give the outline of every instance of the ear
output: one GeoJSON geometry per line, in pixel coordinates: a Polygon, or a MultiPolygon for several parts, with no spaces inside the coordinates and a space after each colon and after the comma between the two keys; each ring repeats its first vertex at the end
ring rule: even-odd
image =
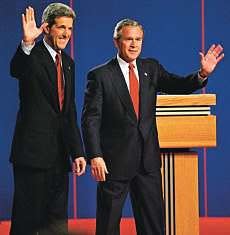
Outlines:
{"type": "Polygon", "coordinates": [[[113,41],[116,48],[118,48],[118,40],[120,39],[117,39],[113,38],[113,41]]]}
{"type": "Polygon", "coordinates": [[[45,34],[49,34],[50,30],[50,29],[49,25],[48,25],[43,28],[45,29],[43,29],[45,34]]]}

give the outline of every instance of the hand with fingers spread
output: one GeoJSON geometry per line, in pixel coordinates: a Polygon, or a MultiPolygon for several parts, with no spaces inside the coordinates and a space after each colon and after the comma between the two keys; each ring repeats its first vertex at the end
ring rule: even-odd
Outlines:
{"type": "Polygon", "coordinates": [[[214,70],[216,66],[223,58],[224,57],[223,48],[220,44],[217,45],[213,44],[209,49],[207,53],[205,54],[204,54],[201,52],[199,53],[201,58],[201,65],[200,74],[202,77],[206,77],[210,75],[214,70]]]}
{"type": "Polygon", "coordinates": [[[106,179],[106,174],[108,174],[108,172],[104,159],[101,157],[96,157],[91,160],[91,174],[95,179],[97,181],[105,181],[106,179]]]}
{"type": "Polygon", "coordinates": [[[23,39],[24,43],[28,45],[32,45],[34,43],[35,39],[39,37],[39,35],[43,32],[44,26],[45,28],[48,24],[49,23],[44,23],[38,28],[36,25],[35,17],[34,13],[34,9],[33,8],[29,6],[26,10],[25,14],[22,14],[22,19],[23,35],[23,39]]]}
{"type": "Polygon", "coordinates": [[[74,173],[78,176],[79,176],[85,173],[86,165],[86,161],[84,157],[78,157],[74,160],[73,165],[73,173],[74,173]]]}

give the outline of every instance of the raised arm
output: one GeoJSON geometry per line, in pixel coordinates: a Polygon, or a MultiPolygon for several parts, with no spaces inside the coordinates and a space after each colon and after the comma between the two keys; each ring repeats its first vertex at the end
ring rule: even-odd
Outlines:
{"type": "Polygon", "coordinates": [[[10,66],[10,70],[11,76],[20,79],[22,78],[22,74],[24,74],[25,70],[28,69],[28,64],[30,60],[29,56],[32,49],[35,44],[35,41],[38,36],[43,32],[44,28],[48,25],[47,23],[43,23],[39,28],[37,28],[35,20],[34,12],[33,8],[29,6],[25,11],[25,14],[22,14],[22,44],[20,44],[16,52],[11,61],[10,66]]]}

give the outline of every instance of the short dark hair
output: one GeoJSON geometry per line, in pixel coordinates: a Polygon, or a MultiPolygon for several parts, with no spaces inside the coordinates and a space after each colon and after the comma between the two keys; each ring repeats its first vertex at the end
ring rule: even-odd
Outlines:
{"type": "Polygon", "coordinates": [[[58,17],[66,16],[67,17],[71,17],[73,20],[74,21],[76,17],[76,15],[73,9],[66,5],[62,3],[50,3],[44,10],[42,16],[42,23],[47,22],[50,28],[55,22],[55,19],[58,17]]]}
{"type": "Polygon", "coordinates": [[[126,26],[134,26],[139,27],[142,31],[144,35],[144,33],[143,26],[138,22],[136,20],[128,19],[124,19],[120,21],[116,24],[116,25],[114,29],[113,37],[114,39],[118,39],[120,38],[122,33],[122,29],[126,26]]]}

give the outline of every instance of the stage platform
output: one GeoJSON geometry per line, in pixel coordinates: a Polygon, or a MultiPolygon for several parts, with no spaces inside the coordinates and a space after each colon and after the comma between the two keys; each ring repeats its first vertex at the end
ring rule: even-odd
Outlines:
{"type": "MultiPolygon", "coordinates": [[[[223,218],[205,217],[201,217],[200,220],[200,235],[230,235],[230,218],[223,218]]],[[[95,219],[70,219],[69,222],[69,229],[70,235],[94,235],[95,233],[95,219]]],[[[122,219],[121,228],[121,235],[136,235],[135,231],[134,220],[131,218],[124,218],[122,219]]],[[[8,221],[1,221],[0,224],[0,235],[8,235],[9,233],[10,222],[8,221]]],[[[183,234],[186,235],[193,235],[191,234],[183,234]]]]}

